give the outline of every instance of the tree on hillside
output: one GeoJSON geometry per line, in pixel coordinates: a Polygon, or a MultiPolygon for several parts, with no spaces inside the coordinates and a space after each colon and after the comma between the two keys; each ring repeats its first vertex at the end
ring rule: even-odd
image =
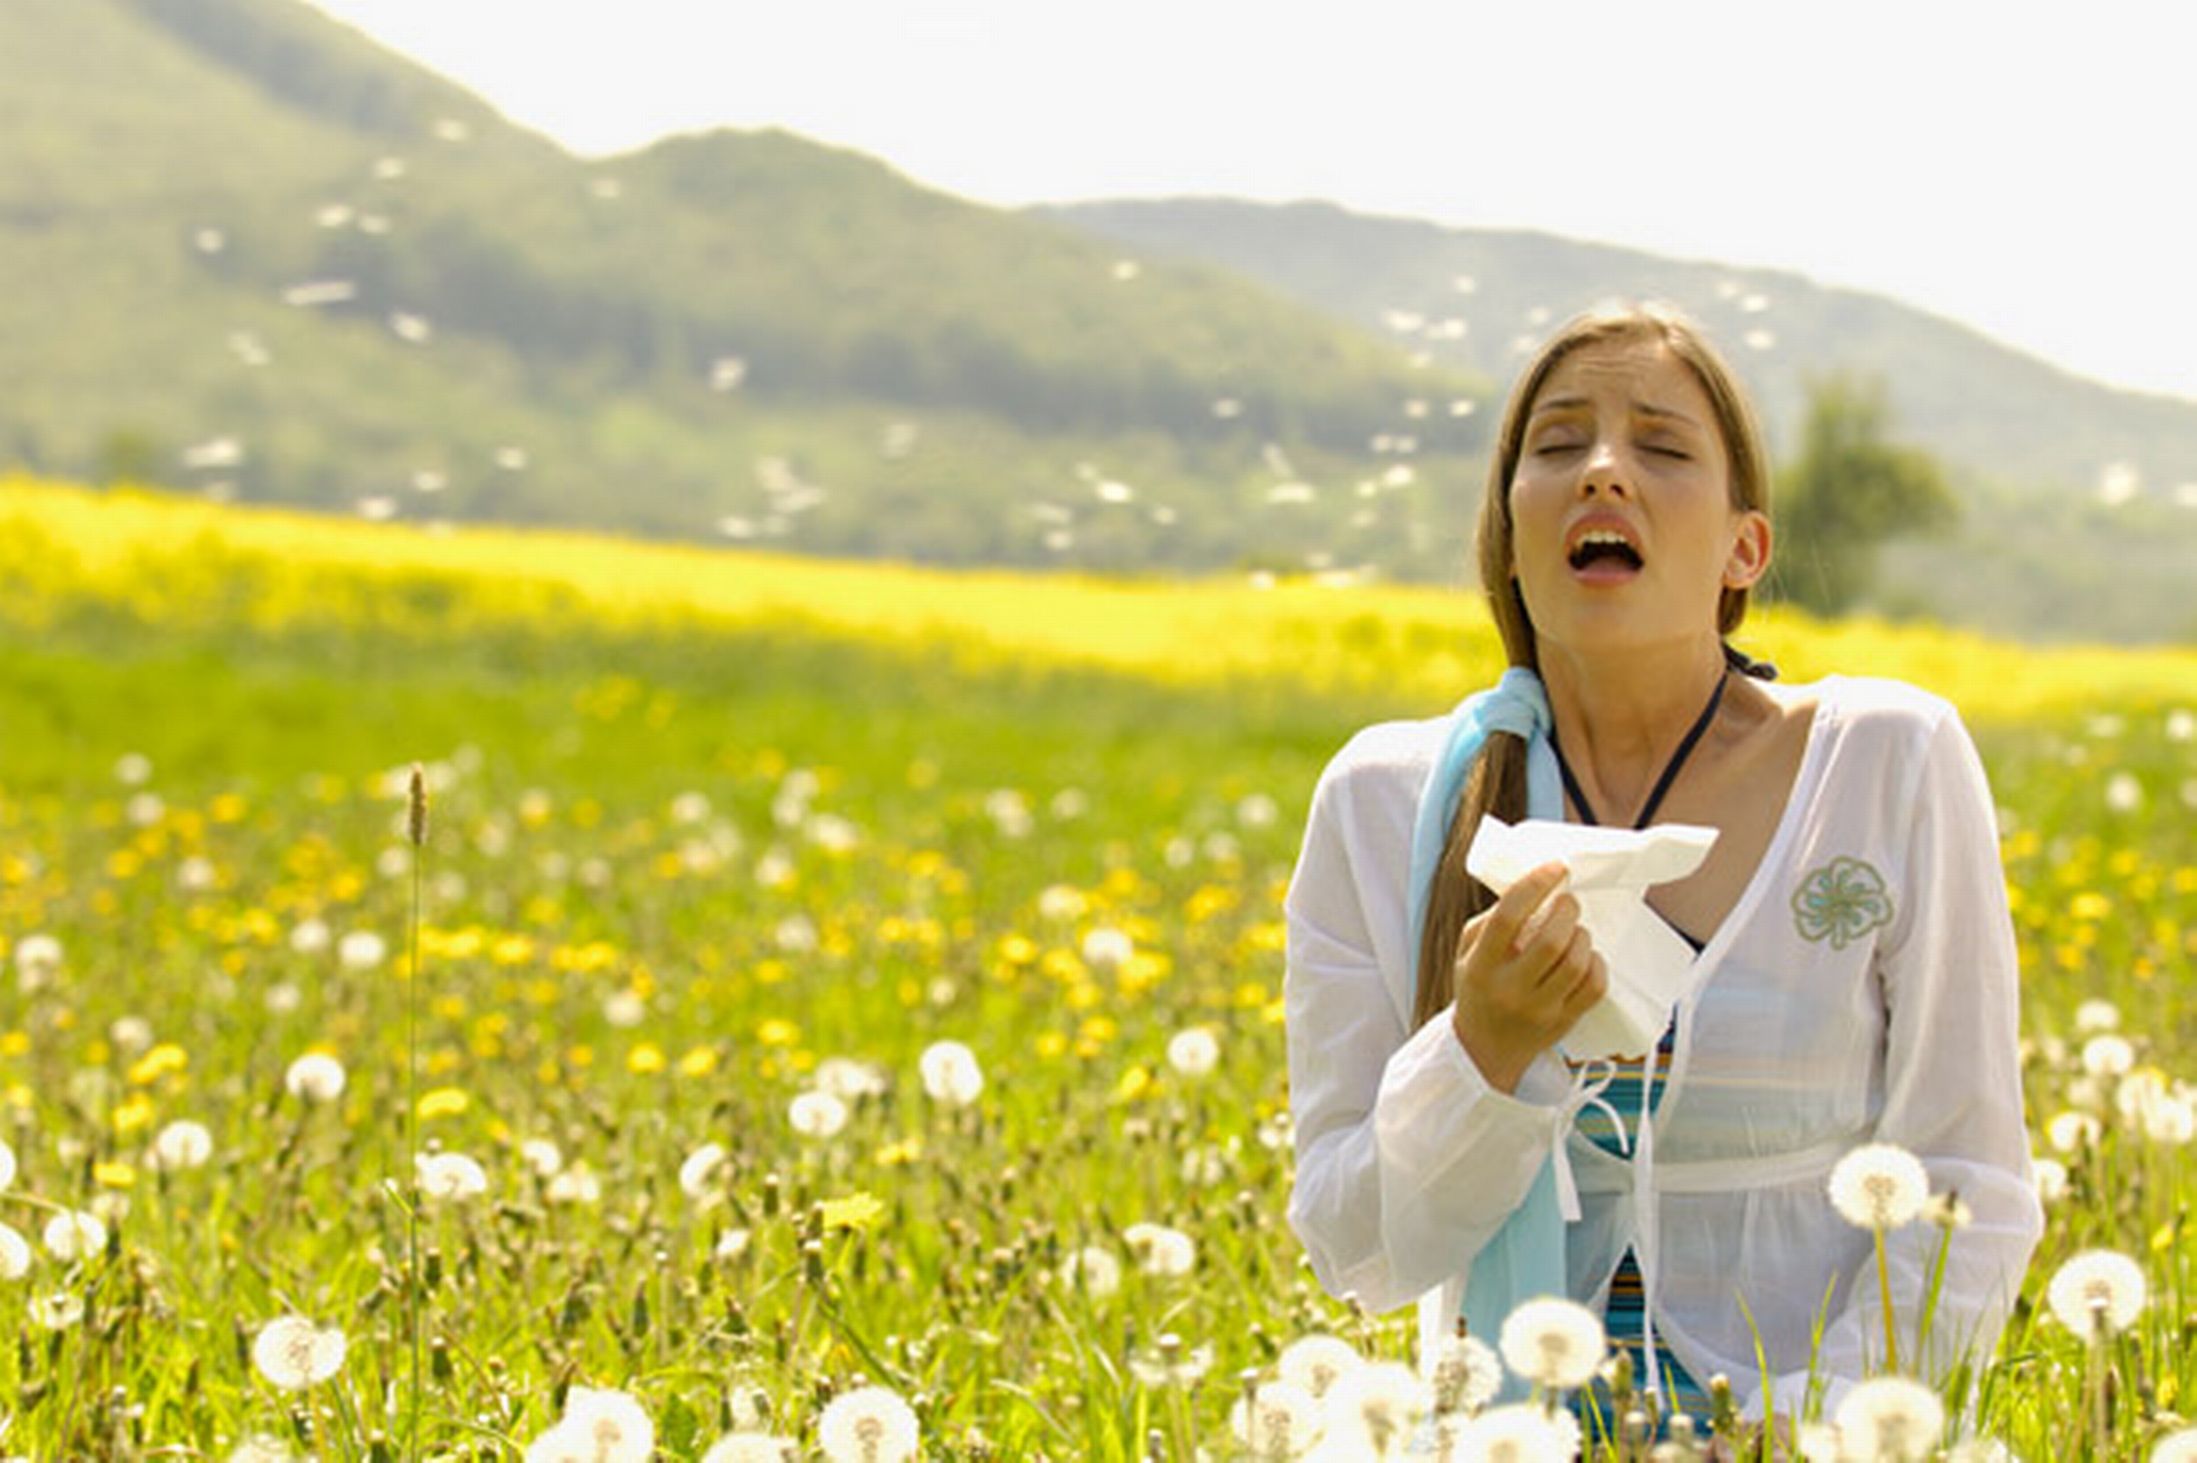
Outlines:
{"type": "Polygon", "coordinates": [[[1944,531],[1958,519],[1959,508],[1936,461],[1923,450],[1889,440],[1888,417],[1881,381],[1836,375],[1809,382],[1809,407],[1799,455],[1774,484],[1773,511],[1778,546],[1767,588],[1770,594],[1821,614],[1836,614],[1856,606],[1873,585],[1878,547],[1893,538],[1944,531]]]}

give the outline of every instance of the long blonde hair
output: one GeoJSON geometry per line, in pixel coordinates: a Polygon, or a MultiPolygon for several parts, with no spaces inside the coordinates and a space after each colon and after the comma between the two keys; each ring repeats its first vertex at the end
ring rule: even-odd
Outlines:
{"type": "MultiPolygon", "coordinates": [[[[1561,360],[1585,347],[1646,341],[1661,344],[1692,370],[1709,399],[1727,456],[1734,510],[1768,511],[1768,464],[1761,433],[1748,399],[1727,364],[1694,325],[1669,306],[1649,303],[1598,307],[1573,318],[1546,341],[1512,389],[1490,460],[1476,536],[1480,580],[1510,665],[1539,671],[1536,635],[1512,571],[1512,522],[1508,489],[1522,450],[1525,426],[1540,389],[1561,360]]],[[[1472,833],[1489,812],[1513,823],[1527,815],[1526,743],[1508,732],[1488,735],[1465,786],[1432,881],[1420,946],[1414,1026],[1443,1011],[1452,998],[1452,969],[1464,924],[1495,901],[1492,893],[1466,872],[1465,860],[1472,833]]],[[[1729,635],[1743,622],[1748,602],[1747,589],[1725,587],[1718,606],[1718,634],[1729,635]]]]}

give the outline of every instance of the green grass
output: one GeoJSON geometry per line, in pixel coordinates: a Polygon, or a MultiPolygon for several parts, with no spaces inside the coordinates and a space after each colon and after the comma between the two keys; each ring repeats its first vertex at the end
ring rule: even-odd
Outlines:
{"type": "MultiPolygon", "coordinates": [[[[253,1430],[346,1458],[403,1436],[415,1305],[428,1345],[424,1454],[516,1458],[571,1384],[628,1388],[657,1419],[663,1457],[692,1458],[729,1426],[733,1389],[762,1388],[781,1431],[810,1445],[822,1400],[864,1377],[915,1400],[933,1457],[1141,1457],[1155,1428],[1169,1457],[1224,1444],[1236,1377],[1305,1332],[1334,1330],[1387,1357],[1409,1355],[1407,1318],[1357,1319],[1316,1291],[1288,1229],[1279,900],[1316,772],[1353,726],[1409,708],[1368,698],[1186,690],[1091,672],[996,669],[779,626],[432,637],[147,627],[86,612],[0,637],[0,943],[51,932],[67,951],[54,982],[14,997],[0,1041],[0,1129],[22,1163],[0,1215],[36,1240],[47,1206],[126,1202],[105,1255],[68,1266],[45,1254],[0,1299],[22,1340],[0,1354],[10,1452],[132,1458],[166,1446],[218,1457],[253,1430]],[[425,1290],[408,1285],[403,1211],[380,1187],[405,1169],[405,938],[412,884],[387,775],[420,758],[435,774],[418,1013],[423,1089],[463,1092],[465,1110],[420,1119],[427,1141],[481,1161],[490,1193],[423,1214],[425,1290]],[[345,1330],[351,1353],[327,1386],[283,1395],[251,1370],[248,1337],[292,1309],[345,1330]],[[828,1056],[858,1057],[886,1081],[826,1143],[796,1137],[786,1107],[828,1056]],[[988,1078],[975,1106],[950,1112],[924,1096],[917,1055],[947,1037],[972,1046],[988,1078]],[[1181,1279],[1139,1274],[1120,1236],[1139,1220],[1176,1225],[1197,1242],[1197,1268],[1181,1279]],[[551,1204],[517,1146],[546,1137],[600,1178],[599,1203],[551,1204]],[[282,1092],[286,1064],[318,1045],[350,1070],[341,1103],[310,1109],[282,1092]],[[1169,1333],[1214,1352],[1196,1386],[1149,1389],[1131,1369],[1169,1333]],[[290,944],[303,921],[383,935],[389,957],[366,971],[290,944]],[[152,1134],[179,1117],[213,1131],[209,1166],[159,1175],[143,1162],[152,1134]],[[1125,1260],[1122,1290],[1099,1298],[1057,1278],[1067,1253],[1089,1243],[1125,1260]],[[1167,1040],[1200,1023],[1220,1037],[1221,1066],[1200,1082],[1168,1069],[1167,1040]],[[1110,972],[1075,954],[1097,926],[1129,932],[1139,958],[1110,972]],[[680,1189],[680,1164],[706,1141],[731,1155],[700,1200],[680,1189]],[[818,1203],[865,1193],[880,1201],[874,1224],[826,1229],[818,1203]],[[84,1318],[53,1332],[26,1319],[37,1296],[79,1296],[84,1318]],[[1083,914],[1048,918],[1039,899],[1054,884],[1081,892],[1083,914]],[[139,1067],[147,1040],[181,1049],[181,1070],[139,1067]],[[1003,790],[1027,807],[1027,835],[1002,831],[1003,790]],[[119,758],[150,759],[146,790],[117,781],[119,758]],[[798,768],[815,774],[805,812],[783,805],[798,768]],[[857,840],[837,851],[819,814],[851,821],[857,840]],[[680,793],[708,799],[696,822],[674,817],[680,793]]],[[[2146,1060],[2187,1075],[2197,1034],[2187,991],[2197,852],[2182,788],[2197,770],[2157,704],[2114,708],[2119,725],[2007,724],[1984,728],[2020,903],[2030,1033],[2068,1039],[2078,999],[2117,1000],[2146,1060]],[[2115,812],[2101,790],[2110,771],[2139,778],[2141,806],[2115,812]]],[[[2189,1179],[2179,1154],[2124,1130],[2107,1100],[2104,1143],[2073,1168],[2028,1290],[2077,1247],[2111,1244],[2144,1263],[2155,1304],[2121,1347],[2115,1456],[2130,1456],[2190,1394],[2189,1179]]],[[[2081,1350],[2024,1305],[1985,1389],[1991,1425],[2027,1456],[2050,1456],[2083,1403],[2081,1350]]],[[[2032,1119],[2040,1128],[2079,1084],[2073,1050],[2032,1064],[2032,1119]]]]}

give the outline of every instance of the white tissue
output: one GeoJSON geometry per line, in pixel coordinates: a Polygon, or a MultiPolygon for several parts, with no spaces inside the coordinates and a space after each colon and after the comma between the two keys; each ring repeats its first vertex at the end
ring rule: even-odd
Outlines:
{"type": "Polygon", "coordinates": [[[1687,876],[1699,867],[1719,835],[1713,827],[1667,824],[1636,831],[1531,819],[1513,825],[1487,815],[1477,830],[1467,858],[1467,871],[1499,895],[1531,869],[1555,859],[1569,869],[1568,888],[1580,905],[1580,921],[1609,967],[1608,993],[1560,1039],[1559,1045],[1572,1060],[1643,1057],[1659,1040],[1691,978],[1695,952],[1645,901],[1646,888],[1687,876]]]}

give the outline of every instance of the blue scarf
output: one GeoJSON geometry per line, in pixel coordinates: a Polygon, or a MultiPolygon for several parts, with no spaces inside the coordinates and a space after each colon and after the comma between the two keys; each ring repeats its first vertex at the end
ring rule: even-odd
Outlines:
{"type": "MultiPolygon", "coordinates": [[[[1489,733],[1501,731],[1527,740],[1528,817],[1562,819],[1562,790],[1551,740],[1552,718],[1542,683],[1532,670],[1512,667],[1491,690],[1471,695],[1453,711],[1444,745],[1421,796],[1414,823],[1410,875],[1410,952],[1419,952],[1431,887],[1466,780],[1489,733]]],[[[1567,1295],[1565,1231],[1552,1160],[1545,1159],[1525,1199],[1471,1262],[1463,1307],[1470,1332],[1493,1345],[1504,1320],[1517,1305],[1543,1295],[1567,1295]]],[[[1524,1395],[1522,1384],[1507,1378],[1504,1401],[1524,1395]]]]}

